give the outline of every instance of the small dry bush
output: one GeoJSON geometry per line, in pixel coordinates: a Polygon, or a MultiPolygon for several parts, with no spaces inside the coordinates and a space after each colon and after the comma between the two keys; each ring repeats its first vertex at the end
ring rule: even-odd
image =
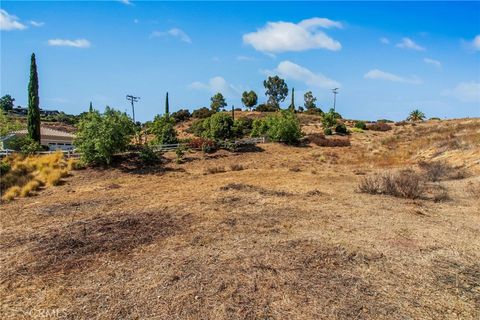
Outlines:
{"type": "Polygon", "coordinates": [[[444,161],[439,161],[427,162],[423,161],[419,163],[419,167],[423,170],[425,176],[428,181],[436,182],[445,179],[463,179],[469,176],[468,172],[465,168],[459,167],[457,168],[453,167],[444,161]]]}
{"type": "Polygon", "coordinates": [[[26,197],[30,195],[42,185],[51,186],[58,185],[63,177],[67,175],[70,170],[77,168],[78,162],[72,159],[65,159],[62,153],[58,152],[54,154],[30,156],[15,155],[7,157],[4,161],[8,163],[11,169],[6,174],[2,175],[1,187],[0,190],[3,195],[1,200],[11,200],[18,196],[26,197]]]}
{"type": "Polygon", "coordinates": [[[322,134],[314,133],[316,134],[312,134],[308,135],[307,140],[308,141],[318,146],[325,147],[347,147],[351,145],[350,140],[347,138],[328,138],[326,137],[322,134]]]}
{"type": "Polygon", "coordinates": [[[240,171],[245,169],[243,165],[239,164],[234,164],[230,165],[230,167],[231,171],[240,171]]]}
{"type": "Polygon", "coordinates": [[[478,200],[480,200],[480,182],[474,182],[470,181],[466,187],[465,189],[466,193],[475,198],[478,200]]]}
{"type": "Polygon", "coordinates": [[[378,122],[376,123],[371,123],[367,124],[367,128],[368,130],[377,131],[388,131],[392,129],[391,125],[388,124],[383,122],[378,122]]]}
{"type": "Polygon", "coordinates": [[[226,172],[225,167],[219,166],[215,166],[217,167],[212,167],[206,168],[204,173],[205,175],[209,174],[213,174],[222,173],[226,172]]]}
{"type": "Polygon", "coordinates": [[[358,190],[363,193],[389,195],[401,198],[416,199],[422,197],[426,189],[425,181],[421,175],[412,170],[407,169],[396,172],[392,172],[382,173],[364,177],[360,182],[358,186],[358,190]]]}

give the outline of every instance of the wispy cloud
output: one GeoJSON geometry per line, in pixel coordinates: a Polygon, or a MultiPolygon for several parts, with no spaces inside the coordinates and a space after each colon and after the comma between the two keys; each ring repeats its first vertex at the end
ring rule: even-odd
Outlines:
{"type": "Polygon", "coordinates": [[[434,59],[428,58],[424,58],[423,61],[428,64],[432,65],[438,68],[440,68],[442,65],[440,61],[434,59]]]}
{"type": "Polygon", "coordinates": [[[45,23],[43,22],[39,22],[32,20],[28,22],[30,23],[30,24],[35,27],[41,27],[45,25],[45,23]]]}
{"type": "Polygon", "coordinates": [[[342,28],[342,23],[325,18],[310,18],[302,21],[296,24],[291,22],[268,22],[264,27],[259,29],[255,32],[248,33],[243,35],[243,42],[250,45],[258,51],[271,54],[292,51],[303,51],[311,49],[324,49],[336,51],[341,49],[341,43],[333,39],[322,31],[318,30],[320,28],[342,28]]]}
{"type": "Polygon", "coordinates": [[[237,56],[236,59],[239,61],[255,61],[255,58],[247,56],[239,55],[241,56],[237,56]]]}
{"type": "Polygon", "coordinates": [[[447,90],[441,93],[446,96],[450,96],[455,98],[462,102],[471,103],[480,103],[480,82],[469,81],[471,82],[462,82],[458,84],[455,88],[447,90]]]}
{"type": "Polygon", "coordinates": [[[228,97],[237,96],[240,94],[240,89],[233,85],[227,82],[224,78],[220,76],[212,77],[207,83],[199,82],[201,81],[196,81],[188,85],[188,88],[198,90],[206,90],[212,93],[216,93],[219,92],[228,97]]]}
{"type": "Polygon", "coordinates": [[[157,37],[164,37],[169,36],[177,38],[184,42],[188,43],[192,43],[191,38],[182,30],[178,28],[173,28],[167,31],[153,31],[150,37],[152,38],[157,37]]]}
{"type": "Polygon", "coordinates": [[[471,43],[474,50],[480,51],[480,35],[477,35],[472,41],[471,43]]]}
{"type": "Polygon", "coordinates": [[[414,42],[412,39],[408,38],[403,38],[401,42],[396,45],[397,47],[405,49],[410,49],[419,51],[423,51],[427,50],[423,47],[414,42]]]}
{"type": "Polygon", "coordinates": [[[375,69],[368,71],[364,76],[365,79],[376,80],[390,81],[395,82],[399,82],[413,84],[421,84],[421,80],[419,78],[415,76],[411,77],[404,77],[377,69],[375,69]]]}
{"type": "Polygon", "coordinates": [[[384,44],[390,44],[390,40],[388,38],[384,37],[382,37],[381,39],[380,37],[380,42],[384,44]]]}
{"type": "Polygon", "coordinates": [[[48,40],[48,45],[51,46],[62,46],[80,48],[88,48],[92,45],[91,44],[88,40],[84,39],[69,40],[67,39],[52,39],[48,40]]]}
{"type": "Polygon", "coordinates": [[[17,30],[23,30],[27,28],[27,26],[23,24],[19,21],[19,18],[14,15],[10,15],[6,10],[0,9],[0,30],[8,31],[17,30]]]}
{"type": "Polygon", "coordinates": [[[316,73],[304,67],[294,63],[290,61],[283,61],[272,71],[268,70],[264,70],[264,73],[270,75],[276,74],[283,78],[299,81],[305,83],[307,86],[319,88],[328,89],[336,87],[340,87],[340,84],[336,81],[329,78],[320,73],[316,73]]]}
{"type": "Polygon", "coordinates": [[[133,5],[132,1],[128,0],[117,0],[120,2],[126,5],[133,5]]]}

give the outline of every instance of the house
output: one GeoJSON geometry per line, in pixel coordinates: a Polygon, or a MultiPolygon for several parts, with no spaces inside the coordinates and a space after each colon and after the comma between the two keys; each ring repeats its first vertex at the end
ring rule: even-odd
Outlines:
{"type": "MultiPolygon", "coordinates": [[[[47,147],[51,150],[73,150],[74,148],[73,141],[74,135],[70,133],[49,128],[42,126],[40,132],[41,138],[40,144],[47,147]]],[[[4,137],[0,138],[0,149],[8,149],[8,142],[12,139],[16,137],[20,137],[28,135],[27,129],[23,130],[15,131],[4,137]]]]}

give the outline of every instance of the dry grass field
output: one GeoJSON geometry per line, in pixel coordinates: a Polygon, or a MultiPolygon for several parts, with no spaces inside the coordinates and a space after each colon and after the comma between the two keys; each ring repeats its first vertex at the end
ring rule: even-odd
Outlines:
{"type": "MultiPolygon", "coordinates": [[[[266,142],[244,152],[219,151],[213,154],[187,153],[184,164],[176,164],[174,152],[165,154],[162,164],[151,168],[139,166],[135,159],[126,160],[109,169],[87,169],[75,171],[61,185],[47,188],[30,197],[0,204],[0,312],[2,319],[58,318],[63,319],[480,319],[480,119],[461,120],[429,121],[415,125],[395,126],[387,132],[367,131],[350,135],[350,147],[320,147],[312,143],[299,148],[266,142]],[[422,162],[445,161],[451,165],[451,174],[428,184],[424,195],[414,199],[358,192],[359,182],[372,174],[409,168],[420,172],[422,162]]],[[[305,122],[304,133],[321,132],[318,124],[305,122]]]]}

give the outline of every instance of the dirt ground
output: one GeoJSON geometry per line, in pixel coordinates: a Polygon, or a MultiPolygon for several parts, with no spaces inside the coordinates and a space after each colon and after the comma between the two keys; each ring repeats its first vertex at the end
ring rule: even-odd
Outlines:
{"type": "MultiPolygon", "coordinates": [[[[34,196],[0,204],[0,312],[2,319],[42,318],[79,319],[480,319],[480,141],[480,118],[451,121],[431,121],[413,126],[395,126],[392,131],[355,133],[350,138],[352,146],[332,148],[310,145],[294,147],[271,143],[261,144],[251,150],[237,153],[222,151],[213,154],[187,153],[185,163],[175,164],[173,153],[165,154],[164,164],[148,169],[127,162],[110,169],[88,169],[76,171],[59,186],[45,189],[34,196]],[[436,202],[429,198],[413,200],[359,193],[356,185],[365,176],[379,171],[414,167],[421,160],[444,160],[468,170],[468,176],[439,182],[448,192],[448,200],[436,202]]],[[[319,125],[305,122],[305,133],[319,132],[319,125]]]]}

